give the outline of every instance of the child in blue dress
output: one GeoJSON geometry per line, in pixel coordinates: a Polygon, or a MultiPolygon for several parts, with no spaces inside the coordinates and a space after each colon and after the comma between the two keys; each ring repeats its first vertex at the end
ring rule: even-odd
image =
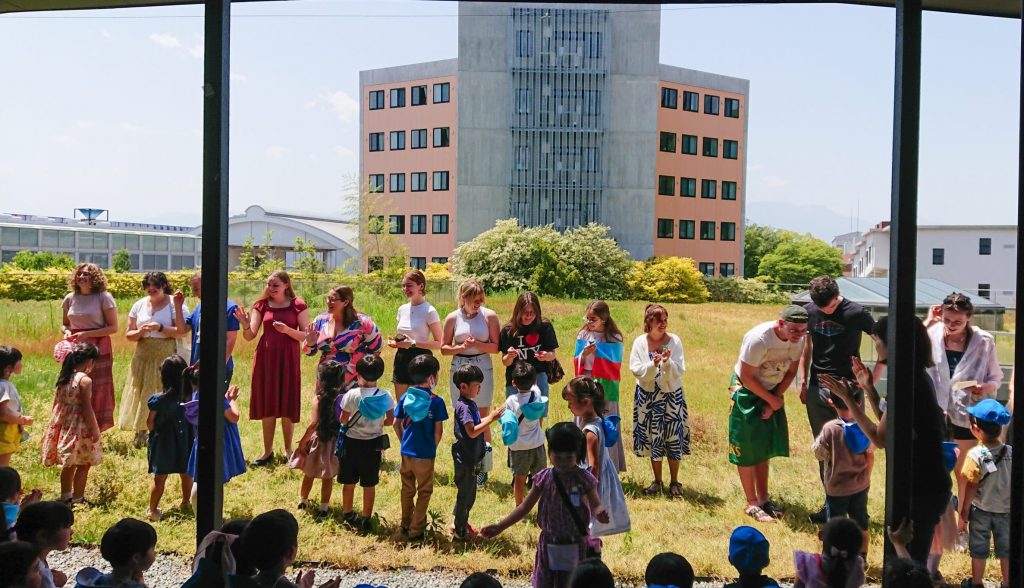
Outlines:
{"type": "MultiPolygon", "coordinates": [[[[242,451],[239,432],[237,424],[240,414],[237,402],[239,391],[238,387],[234,385],[227,389],[224,398],[223,467],[223,483],[227,483],[230,479],[246,471],[246,463],[242,451]]],[[[193,426],[198,426],[199,414],[199,363],[185,369],[182,376],[185,389],[193,389],[192,400],[184,405],[186,417],[193,426]]],[[[193,443],[187,466],[188,473],[196,482],[193,486],[191,495],[193,504],[197,494],[197,486],[200,481],[196,477],[198,438],[197,435],[193,443]]]]}
{"type": "Polygon", "coordinates": [[[159,505],[163,495],[168,474],[179,474],[182,493],[181,511],[191,512],[190,498],[193,481],[188,472],[188,464],[192,443],[191,428],[186,419],[182,404],[187,398],[182,375],[188,364],[180,355],[172,354],[162,361],[160,368],[163,391],[152,395],[147,402],[149,413],[146,424],[149,431],[147,447],[149,471],[154,477],[151,486],[150,502],[145,516],[151,521],[159,521],[162,515],[159,505]]]}

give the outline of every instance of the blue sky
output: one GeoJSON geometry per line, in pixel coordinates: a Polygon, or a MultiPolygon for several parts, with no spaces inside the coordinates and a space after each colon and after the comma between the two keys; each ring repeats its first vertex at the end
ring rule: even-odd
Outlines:
{"type": "MultiPolygon", "coordinates": [[[[0,211],[68,216],[76,206],[108,208],[112,219],[198,224],[201,194],[202,60],[201,7],[128,9],[0,16],[0,100],[0,211]]],[[[750,79],[747,219],[828,237],[854,228],[858,209],[861,229],[889,216],[894,14],[890,9],[844,5],[741,6],[665,6],[662,11],[661,62],[750,79]]],[[[231,212],[256,204],[341,215],[344,178],[358,170],[358,71],[457,56],[457,4],[441,2],[307,2],[235,4],[232,35],[231,212]]],[[[1020,21],[928,13],[924,20],[924,36],[920,219],[923,224],[1012,223],[1016,209],[1020,54],[1020,21]]]]}

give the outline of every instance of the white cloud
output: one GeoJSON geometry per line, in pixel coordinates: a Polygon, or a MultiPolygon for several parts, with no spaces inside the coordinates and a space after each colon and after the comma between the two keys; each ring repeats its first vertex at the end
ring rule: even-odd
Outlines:
{"type": "Polygon", "coordinates": [[[286,155],[287,151],[285,147],[277,145],[274,145],[266,147],[265,154],[268,158],[275,159],[282,159],[286,155]]]}
{"type": "Polygon", "coordinates": [[[56,134],[51,137],[57,143],[63,145],[72,145],[78,143],[77,139],[72,136],[65,134],[56,134]]]}
{"type": "Polygon", "coordinates": [[[119,128],[124,131],[129,132],[139,132],[144,130],[143,127],[136,124],[130,122],[124,121],[119,124],[119,128]]]}
{"type": "Polygon", "coordinates": [[[310,110],[318,106],[318,101],[316,100],[310,100],[312,101],[307,101],[303,106],[305,110],[310,110]]]}
{"type": "Polygon", "coordinates": [[[303,109],[310,110],[319,106],[328,108],[334,112],[342,123],[347,125],[357,119],[359,111],[359,106],[358,102],[342,89],[329,94],[323,93],[318,94],[315,100],[308,101],[303,104],[303,109]]]}
{"type": "Polygon", "coordinates": [[[95,128],[99,125],[96,122],[88,120],[80,120],[76,121],[77,128],[90,129],[95,128]]]}
{"type": "Polygon", "coordinates": [[[230,72],[230,80],[234,82],[238,82],[243,83],[248,82],[248,77],[245,75],[240,73],[230,72]]]}
{"type": "Polygon", "coordinates": [[[108,39],[112,37],[111,33],[106,29],[104,28],[105,29],[100,29],[99,32],[100,36],[104,38],[108,38],[108,39]]]}
{"type": "Polygon", "coordinates": [[[176,37],[172,35],[163,33],[152,33],[147,37],[159,46],[164,48],[175,49],[182,47],[180,40],[176,37]]]}
{"type": "Polygon", "coordinates": [[[356,153],[351,149],[347,147],[339,145],[334,147],[334,151],[335,155],[342,159],[355,159],[356,153]]]}
{"type": "Polygon", "coordinates": [[[151,41],[163,48],[173,50],[182,54],[186,54],[195,58],[202,58],[204,54],[204,44],[202,35],[194,35],[191,44],[183,43],[179,38],[173,35],[165,33],[151,33],[148,37],[151,41]]]}

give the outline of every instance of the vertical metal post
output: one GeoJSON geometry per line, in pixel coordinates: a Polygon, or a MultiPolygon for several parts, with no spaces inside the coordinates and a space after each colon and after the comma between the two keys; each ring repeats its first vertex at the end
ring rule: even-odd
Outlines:
{"type": "Polygon", "coordinates": [[[223,508],[223,438],[225,381],[227,268],[228,168],[229,54],[230,0],[205,0],[205,45],[203,99],[204,104],[203,166],[202,281],[201,285],[205,308],[201,315],[200,333],[204,333],[200,350],[200,396],[197,462],[197,477],[199,481],[197,511],[197,544],[209,532],[220,527],[223,508]]]}
{"type": "MultiPolygon", "coordinates": [[[[908,518],[913,500],[912,449],[915,367],[915,297],[918,182],[921,34],[921,0],[896,0],[895,87],[891,209],[891,251],[890,255],[888,344],[889,358],[886,458],[886,524],[896,526],[903,517],[908,518]]],[[[888,547],[885,551],[887,562],[893,553],[888,547]]]]}
{"type": "MultiPolygon", "coordinates": [[[[1024,586],[1024,453],[1018,451],[1012,456],[1010,534],[1011,548],[1009,562],[1010,571],[1009,586],[1024,586]]],[[[1015,305],[1019,313],[1021,296],[1024,291],[1024,276],[1021,271],[1024,266],[1024,182],[1024,161],[1020,160],[1024,152],[1024,102],[1019,102],[1020,108],[1018,123],[1019,135],[1017,221],[1016,263],[1017,273],[1015,299],[1015,305]]],[[[1021,365],[1024,369],[1024,334],[1021,319],[1018,313],[1016,319],[1014,365],[1021,365]]],[[[1020,448],[1024,436],[1024,415],[1018,414],[1012,421],[1012,440],[1020,448]]],[[[1013,388],[1013,400],[1015,412],[1019,412],[1016,396],[1024,396],[1024,374],[1014,377],[1013,388]]],[[[1024,75],[1020,80],[1019,101],[1024,97],[1024,75]]],[[[1024,0],[1021,1],[1021,26],[1024,33],[1024,0]]],[[[1022,41],[1020,56],[1024,57],[1024,41],[1022,41]]]]}

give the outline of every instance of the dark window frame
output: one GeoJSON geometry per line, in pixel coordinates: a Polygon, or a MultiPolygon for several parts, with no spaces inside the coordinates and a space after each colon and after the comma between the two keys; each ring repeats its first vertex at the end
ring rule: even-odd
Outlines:
{"type": "Polygon", "coordinates": [[[432,99],[434,104],[445,103],[450,103],[450,82],[444,82],[442,83],[434,83],[432,89],[432,99]],[[439,92],[441,96],[438,96],[439,92]]]}
{"type": "Polygon", "coordinates": [[[669,153],[676,153],[676,134],[672,132],[661,131],[659,137],[659,151],[669,153]]]}
{"type": "Polygon", "coordinates": [[[725,117],[735,118],[739,118],[740,112],[740,100],[735,98],[729,98],[724,98],[723,113],[725,117]]]}
{"type": "Polygon", "coordinates": [[[689,219],[680,219],[678,224],[679,230],[679,239],[688,240],[694,240],[696,235],[696,221],[689,219]]]}
{"type": "Polygon", "coordinates": [[[390,131],[388,144],[390,151],[405,150],[406,142],[406,131],[402,130],[390,131]]]}
{"type": "Polygon", "coordinates": [[[384,90],[373,90],[368,93],[369,110],[380,110],[385,108],[385,95],[384,90]]]}
{"type": "Polygon", "coordinates": [[[409,234],[414,234],[418,235],[423,234],[427,234],[427,215],[423,214],[424,215],[410,215],[409,229],[409,234]]]}
{"type": "Polygon", "coordinates": [[[432,191],[448,191],[450,188],[450,174],[449,170],[432,171],[431,181],[432,191]],[[443,181],[439,183],[439,179],[443,179],[443,181]],[[438,187],[440,183],[443,187],[438,187]]]}
{"type": "Polygon", "coordinates": [[[661,87],[661,108],[678,109],[678,90],[673,88],[661,87]]]}
{"type": "Polygon", "coordinates": [[[722,146],[722,157],[725,159],[729,159],[734,160],[738,159],[738,140],[723,139],[722,146]]]}
{"type": "Polygon", "coordinates": [[[723,180],[721,183],[721,199],[725,201],[735,201],[737,198],[738,186],[737,182],[723,180]]]}
{"type": "Polygon", "coordinates": [[[944,265],[944,256],[945,248],[932,248],[932,265],[944,265]]]}
{"type": "Polygon", "coordinates": [[[683,103],[682,110],[689,112],[699,112],[700,95],[698,92],[684,91],[683,94],[683,103]]]}
{"type": "Polygon", "coordinates": [[[719,276],[724,277],[735,277],[735,264],[728,262],[719,262],[719,276]]]}
{"type": "Polygon", "coordinates": [[[679,193],[680,197],[696,198],[696,178],[686,177],[679,177],[679,193]]]}
{"type": "Polygon", "coordinates": [[[712,241],[716,240],[717,224],[715,221],[700,221],[700,240],[707,240],[712,241]]]}
{"type": "Polygon", "coordinates": [[[701,179],[701,199],[717,199],[717,180],[711,179],[701,179]]]}
{"type": "Polygon", "coordinates": [[[405,107],[405,87],[399,88],[391,88],[389,94],[389,108],[400,108],[405,107]]]}
{"type": "Polygon", "coordinates": [[[991,255],[992,249],[992,239],[990,238],[983,237],[979,239],[979,255],[991,255]]]}
{"type": "Polygon", "coordinates": [[[718,139],[711,137],[703,137],[702,146],[702,155],[706,157],[718,157],[718,139]]]}
{"type": "Polygon", "coordinates": [[[410,87],[410,106],[423,106],[429,103],[427,91],[427,85],[418,85],[410,87]]]}
{"type": "Polygon", "coordinates": [[[736,223],[732,222],[724,221],[720,223],[719,232],[719,240],[724,241],[736,241],[736,223]]]}
{"type": "Polygon", "coordinates": [[[675,196],[675,176],[658,175],[658,195],[669,196],[675,196]]]}
{"type": "Polygon", "coordinates": [[[450,146],[450,127],[434,127],[432,133],[432,147],[437,148],[444,148],[450,146]]]}
{"type": "Polygon", "coordinates": [[[385,150],[385,133],[383,132],[368,133],[368,152],[381,152],[385,150]]]}
{"type": "Polygon", "coordinates": [[[427,128],[421,129],[413,129],[409,131],[410,135],[410,149],[425,149],[428,147],[427,128]],[[421,138],[418,142],[417,138],[421,138]]]}
{"type": "Polygon", "coordinates": [[[672,219],[658,218],[657,221],[657,225],[656,234],[657,238],[666,239],[664,238],[672,239],[675,228],[675,223],[672,219]]]}
{"type": "Polygon", "coordinates": [[[410,192],[427,192],[427,172],[409,172],[409,188],[410,192]]]}
{"type": "Polygon", "coordinates": [[[704,105],[704,114],[719,116],[720,110],[720,96],[708,94],[705,94],[704,105]]]}
{"type": "Polygon", "coordinates": [[[694,135],[682,134],[680,141],[680,153],[687,155],[697,155],[698,136],[694,135]]]}
{"type": "Polygon", "coordinates": [[[431,220],[432,230],[432,234],[449,234],[449,225],[450,220],[448,214],[433,214],[431,220]]]}
{"type": "Polygon", "coordinates": [[[405,215],[389,215],[389,234],[405,234],[405,215]]]}

